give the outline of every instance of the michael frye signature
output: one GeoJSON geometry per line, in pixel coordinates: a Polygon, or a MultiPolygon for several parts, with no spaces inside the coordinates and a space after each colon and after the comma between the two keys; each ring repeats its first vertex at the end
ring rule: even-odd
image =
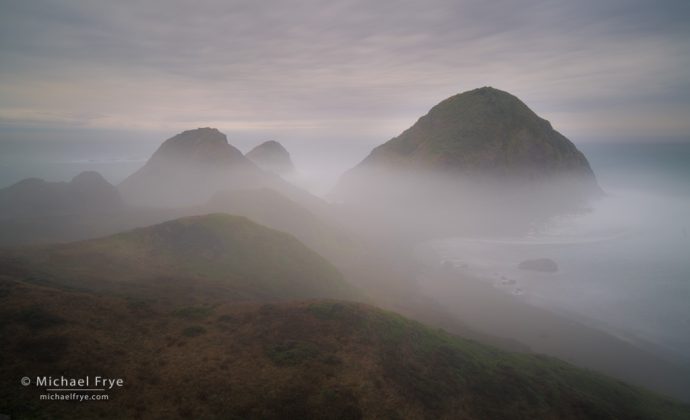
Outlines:
{"type": "Polygon", "coordinates": [[[33,378],[26,376],[20,379],[20,384],[26,387],[33,385],[38,388],[43,388],[44,393],[40,394],[40,400],[48,400],[52,401],[59,400],[90,401],[109,400],[108,392],[117,389],[124,387],[126,381],[122,378],[111,378],[100,376],[87,376],[78,378],[61,376],[57,377],[49,376],[37,376],[33,378]]]}

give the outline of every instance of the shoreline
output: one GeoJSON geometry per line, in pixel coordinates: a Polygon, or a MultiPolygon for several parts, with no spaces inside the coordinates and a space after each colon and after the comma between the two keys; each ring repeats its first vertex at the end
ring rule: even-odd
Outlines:
{"type": "Polygon", "coordinates": [[[644,387],[690,403],[690,368],[653,352],[645,345],[610,332],[597,325],[586,323],[570,314],[534,305],[496,288],[488,280],[465,274],[460,270],[440,270],[424,266],[417,280],[419,290],[469,327],[481,333],[516,341],[529,347],[532,352],[550,355],[578,366],[598,371],[629,383],[644,387]]]}

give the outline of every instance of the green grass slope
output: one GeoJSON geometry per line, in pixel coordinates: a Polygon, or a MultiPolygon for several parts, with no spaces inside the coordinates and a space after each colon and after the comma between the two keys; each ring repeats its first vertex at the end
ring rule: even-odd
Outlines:
{"type": "Polygon", "coordinates": [[[0,278],[0,331],[3,341],[0,368],[0,413],[17,418],[190,418],[247,419],[302,418],[357,419],[361,418],[428,419],[685,419],[690,415],[689,408],[551,358],[504,352],[456,337],[371,306],[327,300],[272,304],[251,303],[159,308],[138,301],[49,288],[0,278]],[[69,376],[99,375],[124,378],[126,387],[109,392],[109,401],[81,402],[39,401],[40,388],[20,386],[19,378],[61,374],[69,376]]]}
{"type": "Polygon", "coordinates": [[[317,297],[352,298],[356,293],[329,262],[308,248],[292,236],[257,224],[243,217],[219,214],[183,218],[102,238],[66,244],[8,250],[0,254],[0,263],[6,273],[39,284],[47,284],[65,288],[89,290],[185,301],[200,300],[245,299],[291,299],[317,297]]]}
{"type": "Polygon", "coordinates": [[[247,217],[261,224],[293,235],[310,248],[316,250],[330,261],[336,263],[350,258],[358,252],[356,243],[346,235],[342,229],[331,220],[319,216],[308,210],[303,206],[274,190],[266,188],[257,189],[237,190],[221,192],[217,194],[198,211],[208,212],[220,212],[247,217]]]}

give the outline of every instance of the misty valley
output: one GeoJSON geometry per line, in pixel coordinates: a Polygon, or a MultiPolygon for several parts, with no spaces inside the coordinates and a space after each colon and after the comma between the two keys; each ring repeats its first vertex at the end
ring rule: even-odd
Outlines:
{"type": "Polygon", "coordinates": [[[132,172],[130,162],[119,179],[89,169],[66,179],[26,178],[0,189],[0,418],[399,419],[690,419],[690,327],[687,217],[690,201],[683,191],[665,198],[618,183],[625,178],[599,149],[584,153],[514,95],[489,86],[454,95],[437,104],[405,131],[378,146],[322,194],[312,193],[294,154],[278,141],[265,141],[245,154],[218,128],[191,128],[166,140],[132,172]],[[89,394],[78,401],[47,400],[40,397],[50,391],[89,394]],[[107,402],[91,397],[106,391],[107,402]]]}

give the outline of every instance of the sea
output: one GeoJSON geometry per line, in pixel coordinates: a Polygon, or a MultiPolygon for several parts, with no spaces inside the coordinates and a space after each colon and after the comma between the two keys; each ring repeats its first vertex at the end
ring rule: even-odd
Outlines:
{"type": "Polygon", "coordinates": [[[658,353],[671,360],[690,366],[690,143],[655,144],[651,143],[584,144],[579,146],[588,159],[606,196],[591,203],[587,212],[555,218],[535,228],[528,235],[517,237],[458,237],[437,239],[419,246],[438,263],[449,262],[490,283],[498,289],[528,303],[567,315],[658,353]],[[555,274],[521,270],[518,266],[522,260],[548,258],[556,262],[559,269],[555,274]]]}
{"type": "Polygon", "coordinates": [[[0,189],[26,178],[39,178],[53,182],[67,181],[83,171],[97,171],[112,183],[118,183],[142,166],[155,150],[158,144],[152,141],[143,141],[130,139],[113,141],[81,139],[45,139],[43,134],[41,140],[6,138],[0,137],[0,189]]]}

